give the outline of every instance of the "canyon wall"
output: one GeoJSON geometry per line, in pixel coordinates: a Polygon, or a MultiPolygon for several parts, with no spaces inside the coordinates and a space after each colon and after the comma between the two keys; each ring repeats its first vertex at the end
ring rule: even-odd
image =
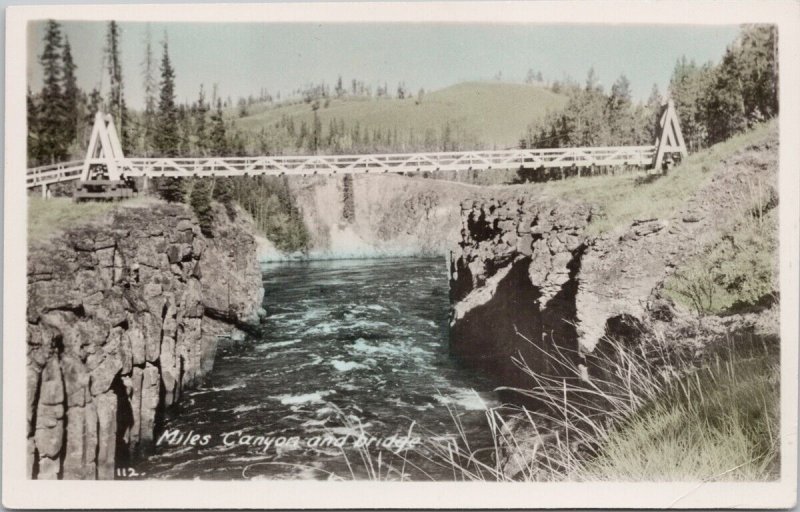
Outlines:
{"type": "Polygon", "coordinates": [[[461,240],[452,246],[450,261],[451,319],[450,341],[452,353],[491,376],[502,386],[525,387],[533,383],[514,360],[523,360],[530,369],[540,374],[575,377],[574,367],[580,368],[580,378],[588,379],[604,370],[592,365],[590,356],[606,335],[630,335],[661,315],[664,303],[658,289],[667,277],[727,231],[746,214],[757,194],[769,198],[767,208],[777,205],[777,133],[758,145],[746,148],[718,164],[709,183],[691,195],[686,203],[660,218],[637,218],[599,236],[586,229],[593,216],[601,213],[590,205],[516,193],[512,187],[502,196],[461,202],[461,240]],[[570,361],[572,371],[557,361],[570,361]]]}
{"type": "Polygon", "coordinates": [[[258,323],[263,291],[251,223],[240,210],[232,221],[222,207],[215,207],[212,233],[204,237],[190,210],[184,206],[156,202],[142,207],[119,207],[100,220],[64,231],[45,241],[32,244],[28,256],[27,359],[28,473],[34,479],[112,479],[118,467],[153,443],[154,431],[165,408],[179,400],[183,391],[199,382],[212,368],[218,338],[235,328],[258,323]]]}
{"type": "Polygon", "coordinates": [[[407,256],[442,256],[458,237],[460,226],[460,202],[466,198],[482,196],[486,187],[440,180],[401,176],[393,174],[355,175],[347,177],[320,177],[294,178],[289,181],[291,190],[309,231],[311,240],[308,256],[314,258],[378,257],[407,256]]]}
{"type": "Polygon", "coordinates": [[[520,198],[516,199],[469,200],[462,203],[462,219],[461,240],[450,259],[450,291],[452,307],[450,340],[451,352],[493,377],[504,386],[518,387],[526,383],[526,376],[512,360],[521,359],[538,371],[551,373],[555,370],[554,359],[547,355],[569,347],[576,337],[575,324],[577,317],[575,298],[582,258],[589,242],[584,230],[592,215],[591,207],[546,200],[520,198]]]}

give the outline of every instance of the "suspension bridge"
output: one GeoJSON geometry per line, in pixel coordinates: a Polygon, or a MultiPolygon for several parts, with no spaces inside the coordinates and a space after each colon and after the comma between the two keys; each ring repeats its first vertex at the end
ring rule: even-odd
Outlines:
{"type": "Polygon", "coordinates": [[[293,176],[383,173],[406,173],[503,169],[530,169],[535,170],[631,166],[646,169],[660,169],[677,154],[686,157],[687,151],[673,103],[670,99],[663,107],[656,140],[652,146],[583,147],[539,149],[343,155],[170,158],[158,157],[146,158],[126,157],[123,153],[112,117],[101,113],[96,115],[85,159],[27,169],[27,189],[41,188],[42,196],[49,197],[51,185],[78,180],[74,198],[80,200],[125,198],[134,195],[133,178],[180,177],[269,176],[293,176]]]}

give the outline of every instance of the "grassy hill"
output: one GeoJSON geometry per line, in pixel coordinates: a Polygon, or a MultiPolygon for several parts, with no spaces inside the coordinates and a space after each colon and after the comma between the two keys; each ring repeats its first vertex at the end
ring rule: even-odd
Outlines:
{"type": "MultiPolygon", "coordinates": [[[[426,93],[418,105],[416,97],[407,99],[332,98],[326,108],[323,103],[318,112],[323,128],[327,128],[331,119],[342,120],[348,125],[359,123],[362,127],[396,131],[406,135],[411,129],[420,136],[428,130],[438,131],[448,122],[459,128],[462,136],[485,148],[503,148],[516,146],[530,123],[543,117],[547,111],[561,109],[568,99],[539,86],[490,82],[469,82],[426,93]]],[[[302,102],[291,104],[283,104],[273,107],[253,106],[247,116],[236,119],[236,126],[246,131],[257,131],[266,126],[274,125],[284,116],[292,117],[296,123],[305,121],[310,127],[313,121],[313,112],[310,104],[302,102]]]]}

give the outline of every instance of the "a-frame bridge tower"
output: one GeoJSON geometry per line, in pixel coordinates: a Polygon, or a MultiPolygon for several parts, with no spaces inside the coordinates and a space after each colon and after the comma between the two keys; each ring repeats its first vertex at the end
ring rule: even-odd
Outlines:
{"type": "Polygon", "coordinates": [[[672,100],[670,98],[662,108],[662,113],[660,117],[658,129],[658,136],[656,142],[656,151],[653,163],[653,169],[658,171],[662,170],[666,161],[672,163],[676,154],[686,159],[688,154],[680,126],[679,119],[672,100]]]}
{"type": "Polygon", "coordinates": [[[122,148],[112,117],[99,111],[96,115],[78,186],[75,193],[75,200],[90,199],[120,199],[132,196],[135,191],[135,187],[132,179],[123,179],[120,164],[125,159],[122,148]]]}

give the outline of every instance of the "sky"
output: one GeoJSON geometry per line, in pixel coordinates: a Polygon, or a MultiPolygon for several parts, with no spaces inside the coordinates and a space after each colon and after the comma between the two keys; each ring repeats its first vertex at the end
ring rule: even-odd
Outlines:
{"type": "MultiPolygon", "coordinates": [[[[739,31],[737,26],[571,25],[486,25],[401,23],[391,24],[150,23],[120,22],[122,63],[126,101],[131,108],[141,108],[144,102],[142,72],[146,34],[151,33],[157,62],[161,62],[161,42],[167,36],[170,56],[176,73],[176,94],[179,102],[196,100],[201,83],[209,95],[215,83],[222,98],[258,95],[262,88],[282,95],[304,85],[324,81],[333,86],[340,75],[347,85],[353,77],[373,86],[387,82],[392,93],[402,80],[410,91],[439,89],[463,81],[492,80],[501,72],[503,81],[522,82],[529,68],[542,73],[545,80],[561,80],[568,76],[582,83],[592,66],[606,90],[622,73],[628,77],[635,100],[646,100],[654,83],[664,92],[677,59],[684,55],[697,63],[718,62],[739,31]]],[[[105,95],[108,91],[108,79],[101,70],[106,24],[101,22],[63,22],[63,30],[70,42],[81,88],[88,91],[98,86],[105,95]]],[[[32,22],[29,27],[28,82],[33,91],[41,89],[41,67],[37,58],[41,54],[44,22],[32,22]]]]}

